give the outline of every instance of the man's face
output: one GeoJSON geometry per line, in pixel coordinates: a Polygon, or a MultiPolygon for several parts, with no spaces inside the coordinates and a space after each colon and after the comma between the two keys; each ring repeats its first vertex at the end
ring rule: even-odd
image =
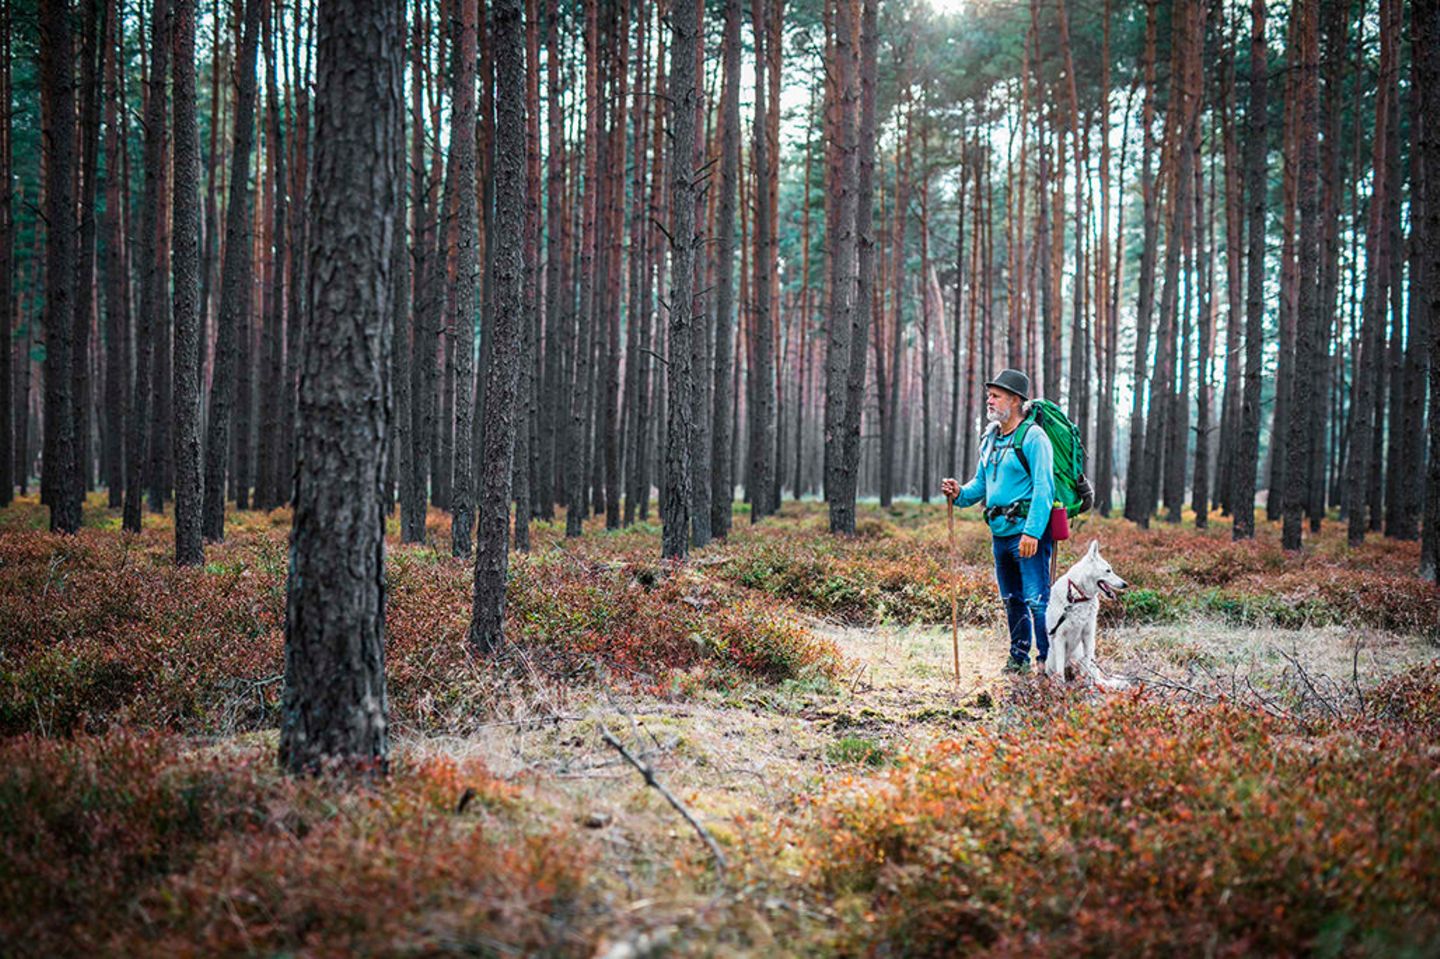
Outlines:
{"type": "Polygon", "coordinates": [[[994,386],[987,388],[986,413],[987,422],[1002,423],[1008,420],[1018,409],[1023,402],[1019,396],[994,386]]]}

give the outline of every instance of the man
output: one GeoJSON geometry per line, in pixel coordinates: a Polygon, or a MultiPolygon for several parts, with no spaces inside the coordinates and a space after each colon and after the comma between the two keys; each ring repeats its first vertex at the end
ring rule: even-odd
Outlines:
{"type": "Polygon", "coordinates": [[[1053,543],[1048,529],[1054,493],[1053,449],[1043,429],[1029,428],[1017,434],[1031,390],[1027,374],[1007,368],[987,383],[986,416],[990,424],[982,441],[975,476],[962,487],[954,478],[945,478],[940,486],[946,499],[961,507],[983,502],[992,537],[996,582],[1005,604],[1010,636],[1010,657],[1005,669],[1009,672],[1028,672],[1032,637],[1042,666],[1049,651],[1045,626],[1053,543]]]}

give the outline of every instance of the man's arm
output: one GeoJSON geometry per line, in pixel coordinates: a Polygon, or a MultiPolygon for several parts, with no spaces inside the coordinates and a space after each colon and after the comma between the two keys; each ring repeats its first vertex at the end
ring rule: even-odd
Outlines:
{"type": "Polygon", "coordinates": [[[1053,468],[1053,449],[1050,441],[1043,429],[1032,427],[1027,432],[1022,446],[1031,467],[1032,494],[1030,510],[1022,532],[1038,540],[1043,536],[1049,523],[1051,507],[1055,496],[1053,468]]]}
{"type": "Polygon", "coordinates": [[[957,507],[966,507],[984,500],[986,490],[982,464],[977,463],[976,471],[972,479],[963,485],[954,501],[957,507]]]}

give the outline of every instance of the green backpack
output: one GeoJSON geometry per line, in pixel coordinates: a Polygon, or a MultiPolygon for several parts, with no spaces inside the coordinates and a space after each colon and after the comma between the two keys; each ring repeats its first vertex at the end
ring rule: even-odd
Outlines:
{"type": "Polygon", "coordinates": [[[1025,415],[1013,446],[1028,475],[1032,470],[1022,447],[1026,432],[1032,425],[1039,426],[1050,440],[1052,447],[1055,496],[1072,518],[1090,510],[1094,503],[1094,489],[1085,474],[1085,452],[1080,431],[1056,403],[1041,398],[1027,402],[1025,415]]]}

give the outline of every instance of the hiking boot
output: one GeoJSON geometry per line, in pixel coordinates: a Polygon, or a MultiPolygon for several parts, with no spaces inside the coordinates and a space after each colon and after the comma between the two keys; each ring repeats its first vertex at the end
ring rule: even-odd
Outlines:
{"type": "Polygon", "coordinates": [[[1003,673],[1018,674],[1025,674],[1030,672],[1030,663],[1028,658],[1010,658],[1002,670],[1003,673]]]}

